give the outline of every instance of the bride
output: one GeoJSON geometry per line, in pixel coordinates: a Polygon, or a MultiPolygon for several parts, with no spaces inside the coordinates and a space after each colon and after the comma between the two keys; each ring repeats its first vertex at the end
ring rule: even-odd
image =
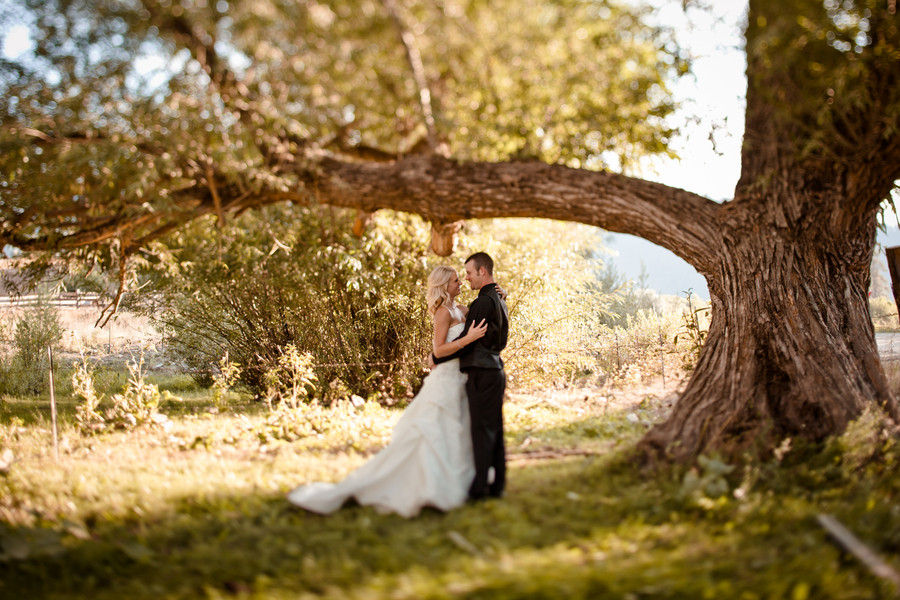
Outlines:
{"type": "MultiPolygon", "coordinates": [[[[465,384],[467,376],[459,370],[459,360],[455,359],[437,365],[426,378],[421,389],[394,427],[389,445],[338,484],[317,482],[299,486],[287,494],[290,502],[309,511],[325,514],[337,511],[350,497],[363,505],[371,505],[381,512],[394,512],[406,518],[416,516],[424,505],[447,511],[463,504],[475,472],[465,384]]],[[[448,356],[485,335],[486,322],[471,326],[464,338],[453,341],[463,330],[468,308],[454,303],[462,288],[458,275],[451,267],[439,265],[429,275],[426,297],[429,313],[433,315],[434,325],[433,351],[436,357],[448,356]]]]}

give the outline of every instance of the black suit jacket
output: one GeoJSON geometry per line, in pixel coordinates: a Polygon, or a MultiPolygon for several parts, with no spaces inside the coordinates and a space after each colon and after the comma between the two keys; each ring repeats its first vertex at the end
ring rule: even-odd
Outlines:
{"type": "Polygon", "coordinates": [[[471,327],[485,320],[488,327],[484,336],[453,354],[442,358],[435,358],[434,363],[441,363],[456,358],[460,358],[460,369],[464,371],[471,368],[503,369],[503,362],[499,354],[507,345],[509,319],[507,307],[505,301],[499,297],[496,287],[492,282],[482,287],[477,298],[471,303],[463,331],[456,339],[460,339],[466,335],[471,327]]]}

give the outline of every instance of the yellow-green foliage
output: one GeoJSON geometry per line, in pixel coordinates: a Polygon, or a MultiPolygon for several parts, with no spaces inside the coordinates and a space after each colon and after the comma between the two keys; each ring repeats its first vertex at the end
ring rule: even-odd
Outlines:
{"type": "Polygon", "coordinates": [[[274,402],[294,408],[311,396],[317,378],[313,370],[314,357],[308,353],[300,352],[294,344],[288,344],[282,351],[274,366],[265,372],[264,379],[266,386],[266,393],[265,400],[270,406],[274,402]]]}
{"type": "Polygon", "coordinates": [[[0,395],[5,394],[16,396],[40,394],[48,389],[49,356],[48,347],[57,348],[63,333],[58,310],[50,305],[42,302],[36,306],[29,307],[5,315],[0,321],[0,395]]]}
{"type": "Polygon", "coordinates": [[[219,362],[218,368],[218,372],[213,375],[213,400],[217,407],[224,408],[227,403],[228,394],[231,387],[237,383],[241,372],[240,366],[228,360],[228,355],[227,351],[219,362]]]}
{"type": "MultiPolygon", "coordinates": [[[[466,257],[477,251],[487,251],[495,261],[494,277],[507,292],[510,317],[510,338],[504,355],[510,386],[532,387],[571,380],[593,369],[592,355],[584,350],[594,344],[594,337],[599,329],[598,318],[606,309],[610,300],[592,284],[598,264],[591,257],[591,252],[601,242],[596,229],[576,224],[532,219],[506,219],[469,222],[450,263],[460,270],[466,257]]],[[[470,302],[474,295],[465,288],[459,301],[470,302]]]]}
{"type": "Polygon", "coordinates": [[[94,370],[85,357],[74,365],[72,384],[75,398],[79,400],[75,417],[80,431],[86,435],[116,429],[131,429],[145,425],[157,425],[166,429],[171,425],[167,417],[158,410],[162,401],[175,398],[167,391],[161,391],[157,385],[149,382],[145,379],[144,359],[142,355],[128,363],[128,378],[123,392],[112,394],[107,403],[103,403],[104,397],[96,391],[94,384],[94,370]]]}
{"type": "Polygon", "coordinates": [[[419,383],[430,338],[430,327],[424,305],[428,230],[419,219],[395,213],[376,215],[362,239],[352,235],[354,212],[332,208],[279,205],[243,215],[221,231],[211,221],[197,222],[188,231],[175,233],[156,249],[155,262],[147,264],[143,276],[149,285],[133,299],[134,309],[147,314],[166,336],[167,351],[205,383],[210,385],[218,363],[227,351],[230,361],[240,365],[239,381],[263,397],[272,385],[265,375],[282,368],[278,363],[289,345],[312,356],[318,389],[314,395],[322,396],[330,382],[337,380],[354,393],[367,396],[373,391],[403,396],[419,383]]]}

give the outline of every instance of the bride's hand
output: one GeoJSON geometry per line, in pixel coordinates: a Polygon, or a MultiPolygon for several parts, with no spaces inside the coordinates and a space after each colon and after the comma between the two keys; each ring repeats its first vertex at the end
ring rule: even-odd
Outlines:
{"type": "Polygon", "coordinates": [[[503,290],[499,284],[495,283],[495,287],[500,298],[504,300],[507,298],[507,294],[505,290],[503,290]]]}
{"type": "Polygon", "coordinates": [[[486,333],[487,327],[486,319],[482,319],[482,321],[477,325],[473,325],[469,330],[466,336],[465,335],[466,345],[472,342],[483,337],[486,333]]]}

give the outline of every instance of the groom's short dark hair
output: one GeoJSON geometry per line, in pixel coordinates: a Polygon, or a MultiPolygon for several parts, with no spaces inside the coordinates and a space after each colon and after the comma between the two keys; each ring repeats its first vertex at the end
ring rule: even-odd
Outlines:
{"type": "Polygon", "coordinates": [[[483,252],[477,252],[467,258],[464,264],[471,262],[475,263],[476,270],[479,268],[484,268],[488,274],[492,276],[493,266],[493,261],[487,253],[483,252]]]}

